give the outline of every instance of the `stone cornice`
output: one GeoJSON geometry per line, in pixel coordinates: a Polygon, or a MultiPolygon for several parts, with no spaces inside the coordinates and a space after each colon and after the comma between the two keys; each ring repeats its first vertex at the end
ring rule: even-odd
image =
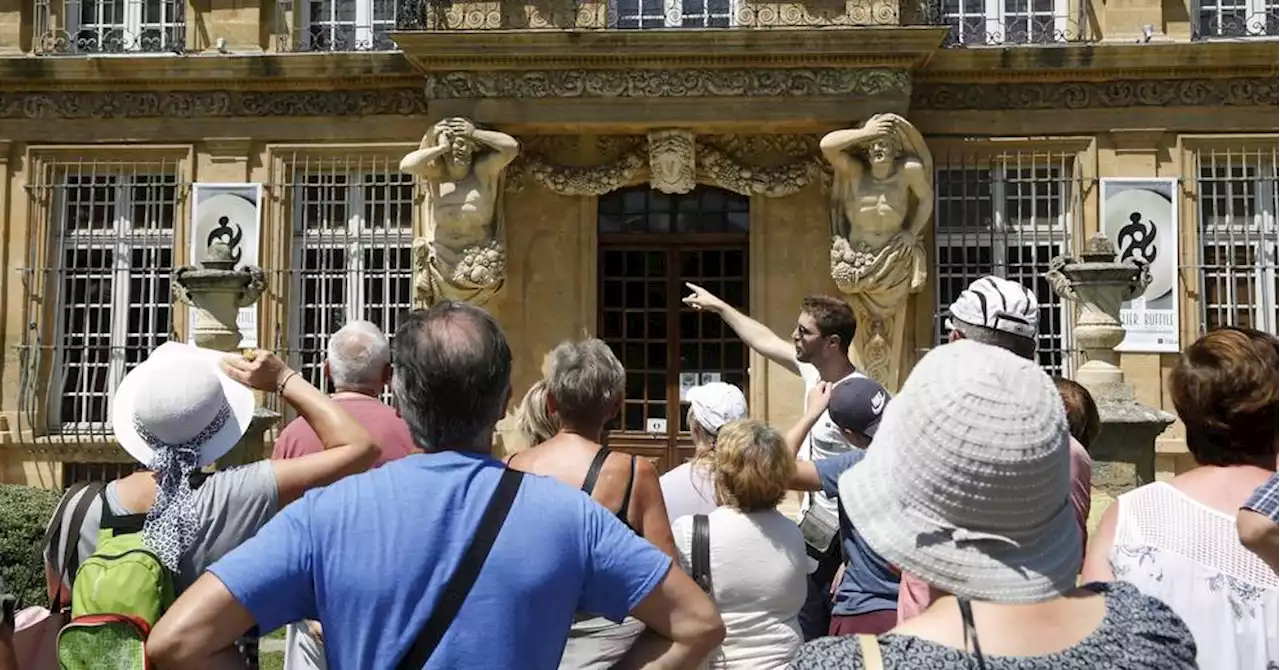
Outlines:
{"type": "Polygon", "coordinates": [[[127,118],[284,117],[374,116],[379,115],[418,116],[427,114],[427,103],[420,86],[411,88],[346,91],[288,91],[266,92],[217,90],[190,92],[154,92],[148,91],[84,92],[50,91],[0,92],[0,119],[104,119],[127,118]]]}
{"type": "Polygon", "coordinates": [[[501,30],[396,32],[392,34],[408,60],[422,72],[501,69],[649,69],[782,67],[830,67],[845,66],[910,68],[922,66],[946,36],[945,27],[843,28],[779,28],[764,30],[548,30],[526,31],[501,30]]]}
{"type": "Polygon", "coordinates": [[[1173,79],[1263,77],[1275,78],[1280,71],[1275,41],[1244,41],[1240,42],[1197,42],[1141,44],[1068,44],[1038,47],[1019,47],[956,49],[941,49],[933,54],[926,66],[916,72],[915,81],[920,84],[937,82],[958,83],[1070,82],[1151,79],[1173,79]]]}
{"type": "Polygon", "coordinates": [[[1062,81],[1038,83],[986,84],[960,83],[920,83],[913,86],[911,109],[959,111],[966,110],[1068,110],[1092,108],[1193,107],[1274,107],[1280,104],[1277,80],[1273,77],[1262,78],[1143,80],[1095,82],[1062,81]]]}
{"type": "Polygon", "coordinates": [[[37,87],[42,90],[137,90],[164,91],[187,90],[290,91],[325,90],[357,90],[405,87],[421,79],[403,55],[397,52],[370,52],[366,53],[324,53],[233,55],[168,55],[42,58],[36,57],[0,58],[0,90],[24,91],[37,87]]]}
{"type": "Polygon", "coordinates": [[[612,98],[735,97],[908,96],[911,89],[910,75],[906,70],[849,68],[814,68],[810,69],[638,69],[619,71],[580,70],[526,71],[463,71],[432,73],[426,76],[427,99],[612,98]]]}

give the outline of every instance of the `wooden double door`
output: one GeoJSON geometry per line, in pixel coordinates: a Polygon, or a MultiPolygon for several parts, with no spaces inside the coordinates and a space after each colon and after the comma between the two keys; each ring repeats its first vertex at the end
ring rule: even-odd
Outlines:
{"type": "Polygon", "coordinates": [[[746,392],[748,381],[748,349],[717,315],[697,312],[683,304],[687,282],[699,284],[744,311],[748,300],[748,198],[719,189],[703,186],[685,195],[668,195],[641,186],[613,192],[599,198],[598,333],[611,347],[627,370],[625,403],[619,417],[611,424],[608,443],[612,448],[649,457],[662,473],[692,456],[684,392],[695,385],[717,380],[737,385],[746,392]]]}

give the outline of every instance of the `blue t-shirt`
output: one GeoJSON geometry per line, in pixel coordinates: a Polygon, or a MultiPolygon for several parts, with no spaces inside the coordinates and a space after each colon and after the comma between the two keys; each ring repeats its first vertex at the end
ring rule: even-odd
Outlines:
{"type": "MultiPolygon", "coordinates": [[[[209,568],[251,613],[262,631],[306,618],[323,623],[327,664],[337,668],[392,668],[410,647],[471,540],[504,466],[486,455],[444,452],[410,456],[306,494],[266,524],[258,534],[209,568]]],[[[580,491],[549,478],[525,474],[518,495],[473,588],[426,668],[557,668],[575,612],[581,611],[620,621],[663,580],[672,560],[580,491]]]]}
{"type": "MultiPolygon", "coordinates": [[[[841,503],[839,507],[840,532],[846,560],[845,572],[835,595],[832,615],[850,616],[897,608],[897,603],[900,579],[885,560],[878,555],[854,529],[841,503]]],[[[865,455],[865,449],[855,449],[814,461],[824,494],[838,501],[838,481],[840,476],[859,462],[865,455]]]]}

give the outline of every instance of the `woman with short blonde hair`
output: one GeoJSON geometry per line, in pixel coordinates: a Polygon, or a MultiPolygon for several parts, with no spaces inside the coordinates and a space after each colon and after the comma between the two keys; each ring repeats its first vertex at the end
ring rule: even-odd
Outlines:
{"type": "MultiPolygon", "coordinates": [[[[786,668],[803,639],[797,619],[806,595],[806,575],[814,568],[797,525],[777,510],[795,470],[795,461],[779,432],[763,421],[744,419],[725,424],[716,434],[715,449],[699,455],[702,463],[711,470],[718,508],[707,516],[710,593],[721,612],[727,633],[723,644],[708,657],[706,667],[765,670],[786,668]]],[[[683,516],[672,525],[683,569],[692,572],[694,516],[683,516]]]]}

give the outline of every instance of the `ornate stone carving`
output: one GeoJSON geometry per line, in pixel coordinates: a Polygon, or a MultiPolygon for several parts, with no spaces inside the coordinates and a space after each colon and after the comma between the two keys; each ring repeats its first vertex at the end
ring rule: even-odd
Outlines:
{"type": "MultiPolygon", "coordinates": [[[[679,151],[690,150],[695,158],[694,183],[706,183],[742,194],[781,197],[792,194],[827,176],[823,163],[810,152],[806,153],[801,149],[817,144],[806,136],[766,136],[736,135],[696,139],[688,134],[678,142],[692,141],[692,145],[679,151]],[[756,163],[763,151],[786,161],[778,165],[761,165],[756,163]],[[739,151],[730,151],[723,147],[738,147],[739,151]]],[[[599,196],[642,178],[646,165],[653,171],[654,139],[661,142],[676,141],[674,137],[653,133],[648,142],[632,143],[633,137],[600,137],[601,153],[608,155],[621,153],[615,160],[596,166],[561,166],[539,155],[526,154],[513,167],[517,188],[525,182],[532,181],[558,194],[572,196],[599,196]]],[[[689,186],[688,175],[680,178],[681,187],[689,186]]],[[[654,176],[650,173],[650,181],[657,187],[654,176]]],[[[543,144],[539,139],[533,139],[532,144],[543,144]]],[[[668,179],[659,175],[657,181],[668,179]]]]}
{"type": "Polygon", "coordinates": [[[529,156],[521,162],[516,171],[523,181],[533,181],[553,192],[568,196],[598,196],[617,189],[634,181],[648,162],[648,148],[643,146],[624,154],[613,162],[598,166],[582,167],[555,165],[540,157],[529,156]]]}
{"type": "Polygon", "coordinates": [[[426,185],[427,236],[414,241],[415,304],[427,308],[444,299],[463,300],[477,305],[486,303],[503,285],[505,278],[505,255],[502,200],[504,170],[518,155],[521,146],[514,138],[501,132],[477,129],[469,119],[451,118],[440,121],[424,135],[419,149],[405,156],[400,165],[401,171],[421,177],[426,185]]]}
{"type": "Polygon", "coordinates": [[[1275,78],[1233,78],[1229,79],[1152,79],[1137,81],[1016,83],[989,84],[979,83],[920,83],[914,87],[911,108],[940,110],[1073,109],[1096,108],[1151,107],[1275,106],[1280,103],[1280,89],[1275,78]]]}
{"type": "Polygon", "coordinates": [[[1081,308],[1073,333],[1076,342],[1082,349],[1087,362],[1079,367],[1077,376],[1084,382],[1113,383],[1124,380],[1119,365],[1119,354],[1114,349],[1124,340],[1125,334],[1120,318],[1121,304],[1144,292],[1152,279],[1148,266],[1129,259],[1118,262],[1115,247],[1106,235],[1096,234],[1090,238],[1080,259],[1068,255],[1052,258],[1045,280],[1053,291],[1062,298],[1078,302],[1081,308]]]}
{"type": "Polygon", "coordinates": [[[262,269],[252,266],[237,268],[231,249],[226,242],[219,240],[209,244],[205,257],[200,260],[200,264],[181,267],[174,271],[172,291],[176,301],[189,305],[194,311],[195,317],[193,340],[198,347],[222,351],[234,351],[240,345],[241,335],[237,320],[239,309],[255,304],[265,288],[265,275],[262,269]]]}
{"type": "Polygon", "coordinates": [[[780,69],[687,69],[668,69],[523,71],[461,71],[430,73],[426,75],[427,99],[483,98],[676,97],[772,96],[783,97],[863,95],[869,96],[910,94],[910,75],[904,70],[861,68],[780,69]]]}
{"type": "Polygon", "coordinates": [[[919,132],[909,122],[895,114],[874,115],[861,128],[832,131],[821,140],[821,150],[834,169],[831,212],[832,229],[831,274],[838,287],[847,295],[859,325],[852,348],[865,372],[892,390],[897,390],[905,320],[904,309],[908,296],[923,287],[927,274],[925,254],[921,239],[933,211],[933,159],[919,132]]]}
{"type": "Polygon", "coordinates": [[[697,152],[694,132],[686,130],[677,129],[655,131],[648,133],[649,165],[649,182],[652,188],[664,193],[683,194],[693,190],[697,183],[697,152]]]}
{"type": "Polygon", "coordinates": [[[0,118],[25,119],[153,118],[340,116],[404,115],[426,115],[428,102],[420,89],[401,88],[397,89],[336,91],[183,91],[162,92],[142,91],[95,92],[0,91],[0,118]]]}
{"type": "Polygon", "coordinates": [[[699,143],[698,158],[699,177],[701,181],[744,195],[763,195],[769,197],[782,197],[796,193],[812,182],[821,179],[825,173],[821,162],[815,157],[804,158],[795,162],[775,167],[756,167],[744,163],[738,158],[705,143],[699,143]]]}
{"type": "Polygon", "coordinates": [[[1106,235],[1098,234],[1090,238],[1081,257],[1062,256],[1052,259],[1045,279],[1057,295],[1080,304],[1080,314],[1073,332],[1076,343],[1082,346],[1085,362],[1076,370],[1075,379],[1087,388],[1094,399],[1103,428],[1089,448],[1093,461],[1093,485],[1112,497],[1155,480],[1156,438],[1175,420],[1171,413],[1139,403],[1119,364],[1119,354],[1113,349],[1124,340],[1124,329],[1120,319],[1121,304],[1142,292],[1151,280],[1148,267],[1131,259],[1117,260],[1115,247],[1106,235]]]}

